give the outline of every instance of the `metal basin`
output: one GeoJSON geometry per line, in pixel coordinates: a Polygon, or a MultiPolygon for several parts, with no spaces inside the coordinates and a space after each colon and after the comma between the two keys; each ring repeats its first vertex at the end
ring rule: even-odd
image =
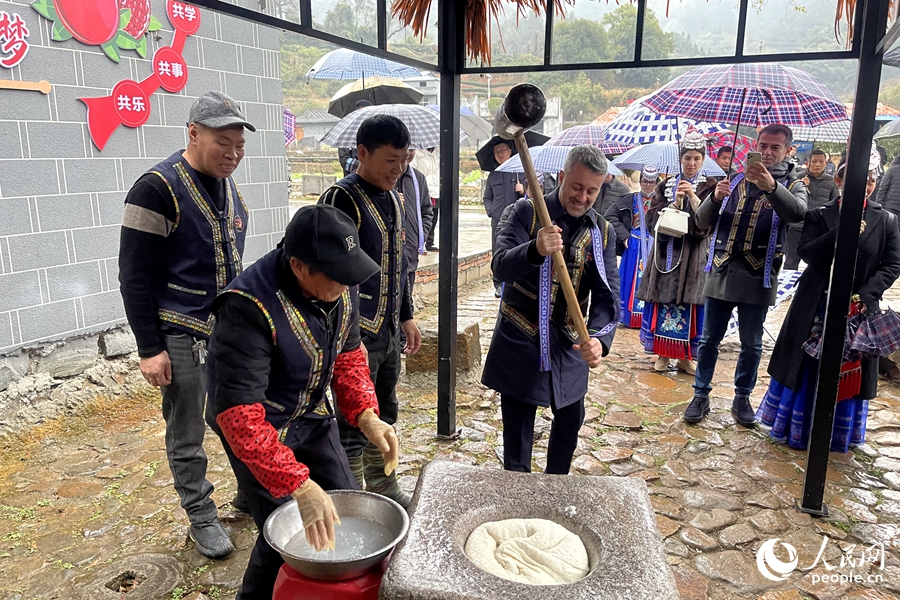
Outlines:
{"type": "Polygon", "coordinates": [[[287,564],[304,576],[322,580],[344,580],[361,576],[384,559],[406,534],[409,526],[409,519],[404,509],[394,501],[373,493],[350,490],[338,490],[329,492],[340,518],[355,517],[375,522],[387,529],[392,539],[382,547],[369,550],[363,556],[349,560],[329,560],[325,551],[322,558],[310,558],[298,556],[286,549],[290,541],[297,535],[304,536],[302,522],[296,502],[290,501],[273,511],[266,521],[263,532],[265,539],[283,558],[287,564]]]}

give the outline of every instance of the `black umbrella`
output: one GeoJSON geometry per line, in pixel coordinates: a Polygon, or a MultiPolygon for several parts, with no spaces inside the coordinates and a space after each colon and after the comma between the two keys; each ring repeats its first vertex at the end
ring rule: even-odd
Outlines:
{"type": "Polygon", "coordinates": [[[884,54],[883,59],[883,63],[889,66],[900,67],[900,45],[890,50],[884,54]]]}
{"type": "Polygon", "coordinates": [[[386,77],[375,76],[357,80],[342,87],[330,100],[327,112],[339,118],[345,117],[356,108],[356,103],[360,100],[367,100],[375,105],[392,104],[419,104],[423,97],[423,94],[400,80],[386,77]]]}
{"type": "MultiPolygon", "coordinates": [[[[496,169],[500,166],[494,157],[493,148],[499,143],[506,143],[511,149],[513,155],[518,154],[514,140],[506,140],[497,135],[495,135],[482,146],[476,153],[476,157],[482,171],[492,171],[496,169]]],[[[525,131],[525,139],[528,147],[541,146],[550,139],[548,136],[532,131],[525,131]]]]}

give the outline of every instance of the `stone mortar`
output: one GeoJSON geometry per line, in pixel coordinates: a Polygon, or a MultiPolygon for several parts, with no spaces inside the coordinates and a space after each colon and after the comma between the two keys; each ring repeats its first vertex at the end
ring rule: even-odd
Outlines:
{"type": "Polygon", "coordinates": [[[440,461],[427,464],[421,473],[410,509],[412,516],[408,535],[395,552],[382,582],[379,596],[381,600],[555,600],[675,600],[679,598],[675,581],[669,567],[644,481],[631,478],[550,475],[517,473],[440,461]],[[534,586],[502,579],[481,570],[464,555],[464,545],[471,531],[483,523],[510,518],[543,518],[557,522],[580,536],[588,552],[591,570],[583,580],[568,585],[534,586]]]}

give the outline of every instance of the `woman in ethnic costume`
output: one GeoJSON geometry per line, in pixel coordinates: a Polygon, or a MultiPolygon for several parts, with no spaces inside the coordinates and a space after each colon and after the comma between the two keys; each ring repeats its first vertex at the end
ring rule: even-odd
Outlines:
{"type": "Polygon", "coordinates": [[[632,194],[620,197],[618,201],[607,210],[603,217],[613,226],[617,237],[617,250],[622,257],[619,266],[621,306],[619,322],[626,327],[640,329],[642,320],[643,304],[637,295],[644,267],[648,262],[653,241],[653,234],[646,221],[646,214],[652,200],[658,181],[658,170],[656,165],[647,164],[642,171],[640,183],[641,190],[632,194]]]}
{"type": "Polygon", "coordinates": [[[690,131],[683,137],[680,155],[682,173],[659,184],[647,214],[647,227],[653,232],[661,210],[671,205],[689,214],[689,232],[681,238],[661,234],[656,236],[651,254],[650,264],[645,269],[637,295],[644,303],[640,336],[646,353],[659,355],[654,367],[657,372],[667,372],[671,360],[675,358],[677,368],[692,375],[696,368],[695,360],[703,323],[703,288],[710,230],[697,228],[694,215],[703,197],[715,188],[716,180],[706,178],[701,169],[705,157],[706,141],[700,132],[690,131]]]}
{"type": "MultiPolygon", "coordinates": [[[[781,329],[769,364],[770,384],[755,417],[758,422],[772,427],[770,437],[793,448],[805,449],[808,443],[818,361],[804,351],[803,344],[822,328],[836,234],[840,219],[840,197],[817,209],[807,212],[798,250],[800,256],[808,265],[799,280],[796,293],[781,329]]],[[[875,187],[879,158],[876,153],[871,160],[853,287],[853,299],[849,313],[877,313],[883,292],[900,276],[900,235],[896,217],[869,199],[875,187]]],[[[843,362],[830,447],[832,452],[846,452],[850,447],[864,443],[869,400],[877,394],[878,358],[864,358],[843,362]]]]}

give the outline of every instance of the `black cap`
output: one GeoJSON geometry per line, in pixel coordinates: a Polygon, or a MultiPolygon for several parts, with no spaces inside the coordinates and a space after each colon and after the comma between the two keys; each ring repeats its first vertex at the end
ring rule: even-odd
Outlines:
{"type": "Polygon", "coordinates": [[[311,267],[324,273],[327,277],[340,284],[351,286],[365,282],[380,271],[380,266],[362,250],[359,241],[358,232],[352,219],[342,211],[332,206],[319,204],[300,208],[295,214],[286,229],[284,240],[284,247],[288,256],[296,258],[311,267]]]}

